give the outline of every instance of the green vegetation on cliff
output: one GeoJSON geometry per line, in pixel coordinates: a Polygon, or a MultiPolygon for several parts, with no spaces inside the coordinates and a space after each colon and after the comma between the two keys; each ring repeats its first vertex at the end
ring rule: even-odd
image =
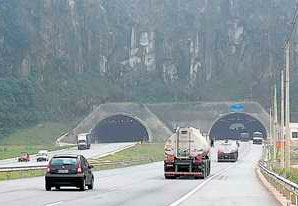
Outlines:
{"type": "MultiPolygon", "coordinates": [[[[17,129],[31,127],[40,122],[49,121],[61,121],[79,118],[91,111],[95,106],[105,102],[133,101],[138,102],[157,102],[207,100],[240,100],[252,98],[267,107],[270,103],[270,85],[283,64],[283,54],[281,48],[294,11],[295,0],[289,0],[286,4],[281,0],[250,0],[244,1],[222,0],[218,1],[192,0],[183,2],[179,0],[109,0],[77,1],[63,0],[59,1],[21,0],[0,1],[0,139],[17,129]]],[[[298,112],[297,100],[298,96],[294,91],[292,101],[292,108],[298,112]]],[[[293,75],[293,82],[297,82],[298,76],[293,75]]],[[[297,73],[297,68],[293,67],[292,74],[297,73]]],[[[292,41],[297,41],[296,34],[292,41]]],[[[296,57],[292,64],[296,65],[296,57]]]]}

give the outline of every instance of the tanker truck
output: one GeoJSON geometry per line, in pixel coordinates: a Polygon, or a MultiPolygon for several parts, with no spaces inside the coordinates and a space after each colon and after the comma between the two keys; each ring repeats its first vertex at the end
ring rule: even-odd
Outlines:
{"type": "Polygon", "coordinates": [[[203,178],[207,177],[210,173],[210,142],[208,137],[204,136],[198,129],[190,127],[185,127],[181,128],[177,128],[174,133],[166,140],[165,147],[164,173],[166,179],[173,179],[177,177],[184,176],[188,176],[198,178],[203,178]]]}

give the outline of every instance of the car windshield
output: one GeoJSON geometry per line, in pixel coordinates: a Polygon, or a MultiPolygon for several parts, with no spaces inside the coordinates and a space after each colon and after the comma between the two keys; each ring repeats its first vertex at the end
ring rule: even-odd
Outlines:
{"type": "Polygon", "coordinates": [[[76,165],[77,163],[77,158],[53,158],[51,162],[51,165],[76,165]]]}

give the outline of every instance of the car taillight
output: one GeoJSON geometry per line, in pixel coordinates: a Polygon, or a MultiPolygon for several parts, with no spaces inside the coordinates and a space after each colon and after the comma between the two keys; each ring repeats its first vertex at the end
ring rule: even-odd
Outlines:
{"type": "Polygon", "coordinates": [[[79,162],[77,169],[77,173],[82,173],[82,168],[80,163],[79,162]]]}
{"type": "Polygon", "coordinates": [[[51,167],[49,163],[47,166],[47,172],[49,173],[51,171],[51,167]]]}

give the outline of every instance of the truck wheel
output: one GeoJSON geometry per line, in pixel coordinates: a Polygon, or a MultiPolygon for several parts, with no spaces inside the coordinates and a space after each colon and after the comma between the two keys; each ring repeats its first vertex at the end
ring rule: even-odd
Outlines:
{"type": "Polygon", "coordinates": [[[204,170],[203,174],[203,178],[204,180],[207,176],[207,166],[206,164],[204,170]]]}
{"type": "Polygon", "coordinates": [[[205,179],[206,176],[206,172],[204,168],[202,171],[202,176],[196,176],[195,179],[205,179]]]}
{"type": "Polygon", "coordinates": [[[174,176],[169,176],[165,175],[165,179],[176,179],[176,177],[174,176]]]}
{"type": "Polygon", "coordinates": [[[208,163],[208,171],[207,176],[209,176],[211,171],[211,164],[209,160],[208,163]]]}

